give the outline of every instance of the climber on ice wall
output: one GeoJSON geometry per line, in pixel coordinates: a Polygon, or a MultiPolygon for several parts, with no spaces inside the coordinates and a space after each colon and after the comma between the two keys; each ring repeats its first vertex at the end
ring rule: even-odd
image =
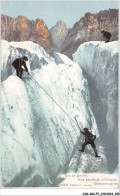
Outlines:
{"type": "Polygon", "coordinates": [[[25,56],[21,58],[17,58],[14,62],[13,60],[12,65],[16,70],[16,73],[19,78],[22,78],[23,71],[26,71],[29,75],[28,69],[26,65],[26,61],[28,61],[28,58],[25,56]],[[24,66],[24,68],[21,67],[24,66]]]}
{"type": "Polygon", "coordinates": [[[101,156],[98,156],[97,149],[96,151],[96,146],[94,142],[96,138],[96,135],[93,135],[90,131],[89,133],[88,128],[84,128],[82,132],[77,121],[76,116],[75,119],[79,128],[81,133],[85,136],[85,141],[82,145],[82,149],[78,151],[84,152],[85,148],[86,145],[90,144],[92,147],[94,151],[95,155],[95,157],[99,157],[101,156]]]}

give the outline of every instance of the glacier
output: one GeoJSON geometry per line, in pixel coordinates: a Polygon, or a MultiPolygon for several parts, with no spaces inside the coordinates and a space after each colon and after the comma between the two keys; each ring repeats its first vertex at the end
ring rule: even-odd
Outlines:
{"type": "Polygon", "coordinates": [[[89,82],[84,75],[84,70],[79,66],[79,62],[74,62],[65,55],[55,52],[54,57],[50,57],[40,46],[31,42],[9,42],[2,40],[2,71],[3,81],[1,85],[2,109],[2,117],[1,121],[2,133],[2,158],[1,162],[2,178],[2,187],[54,187],[59,186],[60,182],[64,180],[61,176],[66,173],[109,173],[108,162],[105,149],[99,127],[98,119],[96,117],[94,113],[93,102],[91,102],[91,92],[89,89],[89,82]],[[97,150],[101,157],[100,159],[95,159],[92,147],[88,146],[83,154],[78,151],[82,144],[84,137],[81,135],[73,116],[77,116],[78,121],[81,128],[88,127],[92,133],[97,136],[96,143],[97,150]],[[15,57],[22,56],[23,54],[29,57],[29,65],[30,75],[24,72],[22,80],[15,75],[11,67],[11,63],[15,57]]]}
{"type": "Polygon", "coordinates": [[[114,172],[114,171],[118,164],[118,54],[119,48],[118,41],[114,41],[106,43],[98,41],[90,41],[92,42],[87,42],[81,45],[76,52],[76,53],[73,54],[73,58],[74,62],[77,62],[83,71],[84,77],[87,79],[89,87],[90,93],[90,102],[91,102],[94,115],[95,116],[98,128],[101,138],[101,140],[105,147],[105,151],[108,162],[108,168],[110,172],[114,172]]]}
{"type": "Polygon", "coordinates": [[[12,75],[15,72],[13,67],[11,66],[13,61],[17,58],[24,57],[22,56],[26,56],[29,58],[29,62],[26,62],[29,71],[31,70],[29,69],[34,70],[38,68],[41,68],[42,66],[47,65],[50,60],[53,61],[55,60],[47,54],[44,49],[37,44],[33,43],[32,41],[16,42],[9,42],[5,40],[2,40],[1,49],[2,49],[1,56],[2,56],[1,61],[1,81],[2,81],[6,80],[8,76],[12,75]]]}

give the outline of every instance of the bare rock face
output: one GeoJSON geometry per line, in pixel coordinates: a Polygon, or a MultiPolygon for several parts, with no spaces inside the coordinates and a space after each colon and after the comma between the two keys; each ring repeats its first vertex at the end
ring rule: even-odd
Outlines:
{"type": "Polygon", "coordinates": [[[27,19],[28,18],[21,16],[16,17],[18,18],[13,18],[3,15],[1,17],[1,38],[8,41],[32,41],[38,44],[44,48],[49,54],[53,54],[55,50],[60,52],[66,55],[71,58],[81,44],[87,41],[103,41],[104,39],[102,33],[101,35],[101,30],[105,30],[111,32],[112,36],[111,40],[118,40],[118,10],[114,9],[108,9],[110,10],[101,11],[97,14],[86,13],[85,16],[80,19],[79,22],[76,22],[72,29],[68,30],[66,26],[63,22],[59,21],[54,27],[49,30],[43,21],[44,20],[36,19],[35,21],[31,21],[27,19]]]}
{"type": "Polygon", "coordinates": [[[72,29],[71,28],[68,32],[68,34],[63,44],[62,43],[61,53],[63,53],[72,58],[72,54],[76,52],[77,48],[83,43],[87,41],[101,41],[105,40],[103,37],[102,33],[101,35],[101,30],[105,30],[110,32],[112,33],[112,37],[111,40],[118,40],[118,10],[114,9],[108,9],[110,10],[101,11],[97,14],[86,13],[85,16],[80,19],[79,22],[76,22],[72,29]]]}
{"type": "Polygon", "coordinates": [[[51,48],[53,47],[53,44],[51,36],[47,27],[43,21],[44,20],[36,19],[35,21],[31,21],[27,19],[28,18],[21,16],[16,17],[18,18],[13,18],[3,15],[1,17],[1,38],[8,41],[28,41],[26,40],[32,41],[40,45],[41,46],[49,53],[51,52],[51,48]]]}
{"type": "Polygon", "coordinates": [[[68,30],[65,24],[66,23],[64,23],[61,21],[59,21],[55,26],[50,29],[50,33],[51,33],[54,45],[55,45],[60,49],[68,33],[68,30]]]}

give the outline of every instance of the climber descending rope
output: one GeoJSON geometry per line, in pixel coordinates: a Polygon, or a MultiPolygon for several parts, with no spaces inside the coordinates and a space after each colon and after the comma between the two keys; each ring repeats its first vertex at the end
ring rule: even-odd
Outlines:
{"type": "Polygon", "coordinates": [[[93,135],[90,131],[89,133],[88,128],[84,128],[83,130],[85,131],[81,131],[81,130],[77,121],[76,117],[74,117],[76,121],[78,127],[80,131],[85,137],[85,141],[82,145],[82,149],[78,151],[84,152],[85,148],[86,145],[90,144],[92,147],[94,151],[96,159],[98,157],[101,157],[99,156],[98,156],[97,149],[96,151],[96,146],[94,142],[96,138],[96,135],[93,135]]]}
{"type": "Polygon", "coordinates": [[[80,150],[78,151],[84,152],[85,148],[86,145],[91,144],[92,147],[94,151],[95,155],[95,157],[101,157],[99,156],[98,156],[95,143],[94,142],[95,138],[96,140],[96,136],[92,134],[92,133],[88,131],[88,128],[84,128],[82,132],[81,129],[77,121],[76,116],[74,117],[75,119],[75,121],[71,118],[63,108],[57,103],[45,89],[33,78],[31,74],[30,75],[33,81],[36,81],[34,82],[38,84],[36,85],[39,85],[43,91],[47,94],[58,107],[68,116],[70,120],[76,124],[80,131],[80,134],[81,132],[84,136],[85,134],[85,141],[82,145],[82,150],[80,150]]]}
{"type": "Polygon", "coordinates": [[[81,131],[81,130],[77,121],[76,117],[75,116],[75,121],[71,118],[63,108],[53,99],[51,95],[49,95],[49,93],[36,81],[28,71],[28,69],[26,65],[26,61],[28,61],[28,59],[25,55],[23,58],[19,58],[15,60],[12,64],[12,65],[16,70],[17,76],[21,78],[22,76],[23,71],[26,71],[31,77],[34,82],[35,80],[35,84],[36,82],[41,88],[52,100],[68,117],[72,122],[77,125],[80,131],[80,134],[81,132],[84,136],[85,134],[85,141],[82,146],[82,150],[79,151],[84,152],[85,147],[87,144],[91,144],[92,148],[93,147],[95,154],[96,157],[99,157],[97,153],[94,141],[96,139],[96,135],[95,137],[92,133],[89,132],[87,128],[82,129],[85,131],[81,131]],[[24,68],[23,70],[22,66],[23,64],[24,68]]]}

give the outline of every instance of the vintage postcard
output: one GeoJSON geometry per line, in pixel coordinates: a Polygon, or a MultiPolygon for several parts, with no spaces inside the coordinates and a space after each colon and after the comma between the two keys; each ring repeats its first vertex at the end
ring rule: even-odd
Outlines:
{"type": "Polygon", "coordinates": [[[118,43],[118,29],[119,25],[118,14],[118,1],[1,1],[1,98],[2,102],[1,115],[1,162],[2,188],[28,188],[79,189],[119,189],[119,175],[118,144],[119,146],[118,133],[118,54],[119,50],[118,43]]]}

